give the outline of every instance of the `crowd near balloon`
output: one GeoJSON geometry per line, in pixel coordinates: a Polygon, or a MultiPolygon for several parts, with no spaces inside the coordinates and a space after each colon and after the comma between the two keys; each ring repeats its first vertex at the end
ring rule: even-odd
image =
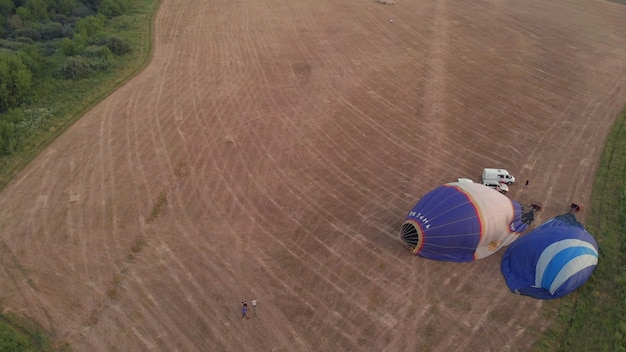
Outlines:
{"type": "MultiPolygon", "coordinates": [[[[407,214],[401,229],[401,239],[410,252],[425,259],[453,262],[472,262],[489,256],[505,248],[500,267],[504,282],[513,293],[546,300],[558,298],[573,292],[585,283],[592,274],[598,262],[598,245],[594,238],[575,217],[580,208],[578,204],[572,203],[569,210],[530,230],[536,212],[541,210],[541,204],[532,204],[527,208],[504,195],[500,188],[487,186],[485,182],[476,184],[466,178],[458,181],[441,185],[423,195],[407,214]]],[[[499,182],[504,183],[512,179],[508,175],[499,182]]],[[[530,183],[526,181],[525,188],[530,183]]]]}

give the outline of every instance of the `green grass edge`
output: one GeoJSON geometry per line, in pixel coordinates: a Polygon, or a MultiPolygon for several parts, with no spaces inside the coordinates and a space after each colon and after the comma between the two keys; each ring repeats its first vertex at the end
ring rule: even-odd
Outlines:
{"type": "Polygon", "coordinates": [[[0,314],[0,351],[23,352],[56,352],[69,351],[68,345],[64,344],[60,346],[53,346],[49,341],[43,329],[33,322],[13,313],[8,313],[4,314],[0,314]]]}
{"type": "Polygon", "coordinates": [[[553,324],[541,337],[533,350],[539,352],[553,351],[572,352],[582,351],[607,352],[626,352],[626,242],[624,236],[626,236],[626,106],[616,121],[607,139],[594,185],[585,226],[587,231],[593,235],[599,245],[599,259],[598,264],[592,276],[581,288],[560,300],[558,314],[553,324]]]}

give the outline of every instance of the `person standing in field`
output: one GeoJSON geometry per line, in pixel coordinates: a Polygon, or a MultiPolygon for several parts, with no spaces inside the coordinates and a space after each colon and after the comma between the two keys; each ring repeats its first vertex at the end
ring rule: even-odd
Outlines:
{"type": "Polygon", "coordinates": [[[247,312],[248,308],[246,303],[245,305],[242,306],[242,319],[249,319],[248,315],[247,317],[247,312]]]}
{"type": "Polygon", "coordinates": [[[245,319],[249,319],[249,317],[247,315],[248,307],[246,299],[241,301],[242,307],[242,319],[247,318],[245,319]]]}

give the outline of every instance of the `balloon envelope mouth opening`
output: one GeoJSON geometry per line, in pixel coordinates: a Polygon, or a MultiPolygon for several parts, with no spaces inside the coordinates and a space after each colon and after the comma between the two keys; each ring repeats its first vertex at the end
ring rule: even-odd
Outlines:
{"type": "Polygon", "coordinates": [[[407,244],[409,250],[414,251],[420,241],[420,234],[418,230],[415,225],[411,222],[405,222],[402,226],[401,236],[403,241],[407,244]]]}

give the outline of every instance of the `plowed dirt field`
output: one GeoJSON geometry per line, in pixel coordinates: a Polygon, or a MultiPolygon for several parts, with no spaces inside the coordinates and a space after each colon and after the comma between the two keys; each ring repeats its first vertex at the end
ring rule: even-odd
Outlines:
{"type": "Polygon", "coordinates": [[[439,185],[463,176],[479,180],[482,167],[504,167],[531,186],[513,185],[508,195],[523,204],[543,202],[537,223],[566,211],[572,200],[587,204],[607,133],[626,100],[626,6],[589,0],[515,1],[397,0],[396,5],[382,5],[373,0],[163,0],[154,23],[154,58],[145,70],[95,107],[40,154],[0,194],[0,307],[33,319],[76,351],[526,351],[549,324],[558,304],[510,294],[498,269],[502,251],[481,261],[463,264],[435,262],[412,256],[398,239],[403,218],[420,196],[439,185]],[[242,320],[240,300],[258,298],[258,307],[242,320]]]}

